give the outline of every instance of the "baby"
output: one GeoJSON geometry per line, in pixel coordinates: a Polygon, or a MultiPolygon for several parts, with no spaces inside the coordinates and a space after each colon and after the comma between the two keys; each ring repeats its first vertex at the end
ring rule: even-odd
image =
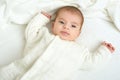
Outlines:
{"type": "MultiPolygon", "coordinates": [[[[56,35],[60,36],[61,39],[71,41],[75,41],[76,39],[79,35],[81,31],[83,22],[84,22],[83,14],[82,13],[78,8],[70,6],[69,7],[67,6],[68,7],[63,7],[59,9],[56,13],[56,17],[53,23],[52,28],[52,32],[55,36],[56,35]]],[[[103,43],[102,41],[102,45],[106,46],[111,52],[112,53],[113,53],[115,49],[112,45],[111,43],[108,43],[104,41],[103,43]]],[[[41,12],[41,13],[50,19],[51,17],[50,15],[44,12],[41,12]]]]}

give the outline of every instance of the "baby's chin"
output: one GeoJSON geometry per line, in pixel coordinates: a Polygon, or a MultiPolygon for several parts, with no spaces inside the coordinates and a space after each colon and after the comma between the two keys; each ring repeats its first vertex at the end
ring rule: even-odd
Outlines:
{"type": "Polygon", "coordinates": [[[67,37],[63,37],[61,36],[59,37],[63,40],[70,41],[74,41],[74,40],[67,37]]]}

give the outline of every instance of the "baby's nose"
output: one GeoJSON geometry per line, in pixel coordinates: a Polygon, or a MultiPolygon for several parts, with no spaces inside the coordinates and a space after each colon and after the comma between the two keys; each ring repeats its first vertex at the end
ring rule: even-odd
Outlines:
{"type": "Polygon", "coordinates": [[[65,28],[63,29],[69,29],[69,25],[67,24],[66,23],[63,27],[65,28]]]}

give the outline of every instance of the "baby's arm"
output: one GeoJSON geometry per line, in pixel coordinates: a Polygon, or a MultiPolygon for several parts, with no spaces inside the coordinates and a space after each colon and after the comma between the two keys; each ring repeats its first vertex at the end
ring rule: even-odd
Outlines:
{"type": "MultiPolygon", "coordinates": [[[[38,34],[40,34],[41,29],[43,26],[46,26],[46,24],[51,20],[48,18],[50,16],[46,17],[46,15],[43,15],[43,12],[40,12],[29,22],[29,24],[27,25],[26,31],[25,31],[25,36],[27,41],[35,40],[38,34]]],[[[41,34],[41,35],[43,35],[41,34]]],[[[40,35],[39,36],[40,36],[40,35]]]]}
{"type": "Polygon", "coordinates": [[[115,49],[111,44],[106,42],[102,42],[101,45],[97,48],[98,49],[94,51],[96,52],[89,52],[89,51],[87,48],[83,54],[83,60],[84,58],[83,62],[83,66],[82,69],[87,69],[96,68],[102,65],[104,65],[104,63],[105,63],[111,59],[111,52],[112,54],[115,50],[115,49]]]}
{"type": "Polygon", "coordinates": [[[109,49],[112,54],[115,50],[115,49],[111,43],[107,43],[105,40],[102,44],[103,45],[109,49]]]}

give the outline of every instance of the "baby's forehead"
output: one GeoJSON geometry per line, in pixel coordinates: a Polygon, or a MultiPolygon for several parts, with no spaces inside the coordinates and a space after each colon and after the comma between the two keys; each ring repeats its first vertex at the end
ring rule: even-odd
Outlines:
{"type": "Polygon", "coordinates": [[[80,20],[80,24],[83,25],[84,19],[84,17],[81,11],[82,10],[77,9],[79,8],[74,7],[70,8],[72,7],[68,8],[64,7],[66,8],[63,8],[59,10],[58,9],[58,14],[56,16],[62,13],[62,12],[66,12],[74,14],[76,17],[77,15],[80,20]]]}
{"type": "Polygon", "coordinates": [[[62,13],[66,12],[79,17],[82,17],[81,13],[77,10],[73,11],[75,10],[73,10],[62,9],[58,11],[56,15],[58,16],[59,15],[62,13]]]}

